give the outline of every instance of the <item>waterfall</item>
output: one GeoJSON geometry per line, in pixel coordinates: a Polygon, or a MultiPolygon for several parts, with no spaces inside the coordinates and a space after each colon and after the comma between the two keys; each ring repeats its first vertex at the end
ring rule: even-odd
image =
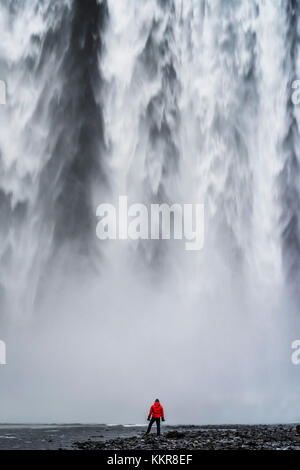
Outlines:
{"type": "MultiPolygon", "coordinates": [[[[7,338],[7,365],[3,380],[1,420],[33,420],[133,421],[127,405],[131,398],[142,409],[149,396],[161,394],[174,422],[270,422],[299,420],[297,368],[291,364],[291,341],[297,339],[300,261],[299,108],[291,103],[292,81],[300,76],[300,51],[299,46],[300,6],[297,0],[65,0],[2,0],[0,4],[0,78],[7,83],[7,104],[0,106],[0,298],[2,330],[7,338]],[[205,208],[205,239],[203,251],[188,253],[175,240],[99,241],[96,237],[96,206],[104,201],[115,205],[120,195],[127,195],[131,203],[203,203],[205,208]],[[13,386],[24,391],[23,398],[11,392],[13,386]],[[98,408],[99,397],[107,402],[106,410],[98,408]],[[184,400],[186,409],[176,410],[184,400]]],[[[134,410],[134,420],[142,419],[143,411],[134,410]]]]}

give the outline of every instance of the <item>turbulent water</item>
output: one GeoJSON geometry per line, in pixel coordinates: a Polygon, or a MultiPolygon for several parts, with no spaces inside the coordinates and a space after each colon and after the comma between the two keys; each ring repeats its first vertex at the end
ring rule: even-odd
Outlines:
{"type": "Polygon", "coordinates": [[[300,336],[298,312],[300,271],[299,182],[299,142],[300,108],[291,103],[292,81],[300,76],[300,1],[289,0],[0,0],[0,78],[7,83],[7,104],[0,107],[0,270],[1,338],[7,343],[7,365],[0,370],[2,421],[142,422],[153,398],[160,396],[170,422],[209,423],[299,421],[299,369],[291,363],[291,342],[300,336]],[[116,202],[124,193],[133,203],[205,203],[205,249],[188,253],[179,242],[162,240],[124,241],[101,241],[96,238],[96,207],[102,202],[116,202]]]}

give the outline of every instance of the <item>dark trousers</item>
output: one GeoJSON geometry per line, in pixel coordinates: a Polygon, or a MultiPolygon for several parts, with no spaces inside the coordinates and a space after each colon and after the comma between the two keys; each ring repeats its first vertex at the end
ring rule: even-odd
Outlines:
{"type": "Polygon", "coordinates": [[[148,426],[147,433],[150,433],[153,423],[156,422],[157,430],[157,435],[160,436],[160,418],[156,418],[152,417],[150,421],[148,426]]]}

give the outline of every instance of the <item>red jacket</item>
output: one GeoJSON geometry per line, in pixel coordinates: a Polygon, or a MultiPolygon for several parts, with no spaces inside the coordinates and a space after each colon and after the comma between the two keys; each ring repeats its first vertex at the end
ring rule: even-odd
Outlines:
{"type": "Polygon", "coordinates": [[[156,402],[151,406],[148,417],[149,419],[152,415],[153,418],[164,418],[164,412],[163,408],[159,402],[156,402]]]}

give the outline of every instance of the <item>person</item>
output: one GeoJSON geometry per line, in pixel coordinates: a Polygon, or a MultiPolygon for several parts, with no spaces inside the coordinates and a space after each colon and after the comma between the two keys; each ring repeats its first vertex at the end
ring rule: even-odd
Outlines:
{"type": "Polygon", "coordinates": [[[151,406],[147,420],[150,421],[148,427],[146,434],[147,435],[150,433],[153,423],[156,422],[157,430],[157,436],[160,436],[160,418],[163,422],[165,421],[164,414],[164,410],[158,399],[157,398],[152,406],[151,406]]]}

